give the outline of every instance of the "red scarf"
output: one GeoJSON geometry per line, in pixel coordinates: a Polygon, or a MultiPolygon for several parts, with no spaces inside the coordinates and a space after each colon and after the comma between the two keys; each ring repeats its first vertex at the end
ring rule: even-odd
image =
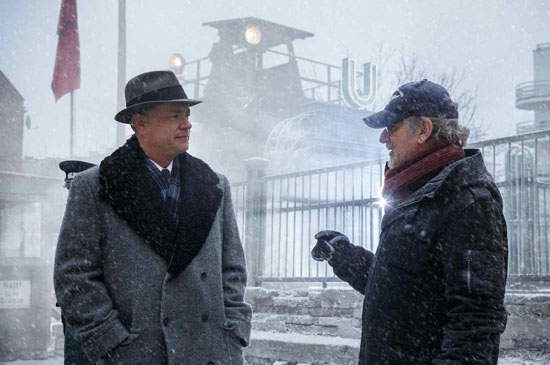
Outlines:
{"type": "Polygon", "coordinates": [[[390,206],[398,203],[406,198],[415,191],[424,185],[441,171],[445,167],[463,157],[465,153],[461,147],[453,144],[442,146],[438,146],[420,157],[410,162],[394,168],[385,170],[385,179],[382,194],[390,206]]]}

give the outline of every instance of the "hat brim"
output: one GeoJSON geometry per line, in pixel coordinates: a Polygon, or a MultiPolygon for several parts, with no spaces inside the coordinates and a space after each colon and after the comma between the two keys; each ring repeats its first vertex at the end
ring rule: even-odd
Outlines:
{"type": "Polygon", "coordinates": [[[176,103],[183,104],[189,106],[193,106],[203,102],[199,100],[189,99],[172,99],[174,100],[151,101],[135,104],[130,107],[124,109],[117,113],[114,118],[117,121],[121,123],[129,124],[131,120],[131,117],[135,110],[147,105],[152,105],[167,104],[176,103]]]}
{"type": "Polygon", "coordinates": [[[373,114],[367,117],[363,118],[363,120],[369,127],[373,128],[377,128],[379,129],[387,127],[402,120],[401,116],[397,114],[387,110],[383,110],[373,114]]]}

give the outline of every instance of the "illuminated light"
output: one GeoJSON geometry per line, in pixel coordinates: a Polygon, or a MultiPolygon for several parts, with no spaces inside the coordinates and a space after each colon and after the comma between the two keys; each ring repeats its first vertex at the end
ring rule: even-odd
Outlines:
{"type": "Polygon", "coordinates": [[[177,75],[182,74],[184,68],[185,62],[185,60],[181,54],[173,54],[170,56],[169,63],[169,68],[175,72],[173,73],[179,74],[177,75]]]}
{"type": "Polygon", "coordinates": [[[257,45],[261,42],[262,38],[262,34],[261,29],[255,26],[251,26],[246,29],[245,34],[245,38],[248,43],[252,45],[257,45]]]}

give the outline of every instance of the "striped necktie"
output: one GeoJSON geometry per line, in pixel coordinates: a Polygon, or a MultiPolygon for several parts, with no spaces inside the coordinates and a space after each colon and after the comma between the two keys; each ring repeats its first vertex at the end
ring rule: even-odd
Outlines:
{"type": "Polygon", "coordinates": [[[162,169],[161,174],[162,177],[166,185],[166,187],[168,187],[170,183],[170,177],[171,175],[169,170],[165,168],[166,169],[162,169]]]}

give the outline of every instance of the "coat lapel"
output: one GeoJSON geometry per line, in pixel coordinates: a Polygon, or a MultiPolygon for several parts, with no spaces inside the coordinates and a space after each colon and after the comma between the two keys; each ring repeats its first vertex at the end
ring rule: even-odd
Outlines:
{"type": "Polygon", "coordinates": [[[180,170],[182,185],[181,200],[179,206],[179,221],[177,225],[170,216],[163,202],[158,188],[155,184],[145,164],[146,155],[140,147],[136,136],[132,136],[125,144],[101,162],[99,170],[100,186],[100,197],[108,202],[118,216],[125,220],[130,227],[167,263],[170,274],[175,277],[182,272],[199,252],[207,237],[215,218],[222,196],[222,191],[216,187],[219,179],[206,163],[185,153],[179,156],[181,169],[180,170]]]}
{"type": "Polygon", "coordinates": [[[213,224],[222,198],[222,192],[216,185],[220,182],[217,174],[204,162],[186,153],[177,157],[180,158],[182,189],[179,207],[179,222],[176,235],[174,253],[168,269],[169,273],[174,276],[179,275],[190,263],[199,252],[206,240],[213,224]]]}

